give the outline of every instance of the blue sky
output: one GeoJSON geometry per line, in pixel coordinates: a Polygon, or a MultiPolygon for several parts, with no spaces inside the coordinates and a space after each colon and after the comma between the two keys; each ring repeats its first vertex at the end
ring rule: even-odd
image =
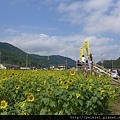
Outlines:
{"type": "MultiPolygon", "coordinates": [[[[89,40],[90,50],[93,55],[95,62],[99,61],[102,59],[108,60],[118,59],[120,56],[120,0],[63,0],[0,0],[0,42],[6,42],[16,46],[26,52],[31,53],[48,56],[49,55],[60,55],[64,56],[69,57],[75,60],[79,59],[79,48],[84,45],[84,40],[89,40]]],[[[84,52],[85,56],[86,54],[85,50],[84,52]]]]}

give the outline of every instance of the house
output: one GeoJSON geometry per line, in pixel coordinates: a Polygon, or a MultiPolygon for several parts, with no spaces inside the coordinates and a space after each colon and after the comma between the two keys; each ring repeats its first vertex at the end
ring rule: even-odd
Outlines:
{"type": "Polygon", "coordinates": [[[50,69],[53,70],[54,70],[55,66],[54,65],[50,65],[50,69]]]}
{"type": "Polygon", "coordinates": [[[20,69],[20,66],[18,65],[7,64],[3,64],[3,66],[7,69],[20,69]]]}
{"type": "Polygon", "coordinates": [[[65,67],[67,66],[63,65],[58,65],[58,69],[61,70],[65,70],[65,67]]]}
{"type": "Polygon", "coordinates": [[[6,67],[4,65],[0,64],[0,69],[6,69],[6,67]]]}

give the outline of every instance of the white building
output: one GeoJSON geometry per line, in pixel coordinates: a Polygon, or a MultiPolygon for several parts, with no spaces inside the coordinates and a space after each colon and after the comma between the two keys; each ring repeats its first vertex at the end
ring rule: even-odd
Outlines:
{"type": "Polygon", "coordinates": [[[4,65],[0,64],[0,69],[6,69],[6,67],[4,65]]]}

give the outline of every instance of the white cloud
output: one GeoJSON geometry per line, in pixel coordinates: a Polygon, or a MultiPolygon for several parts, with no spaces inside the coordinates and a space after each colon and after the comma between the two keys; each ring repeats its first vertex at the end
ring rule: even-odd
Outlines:
{"type": "MultiPolygon", "coordinates": [[[[56,6],[58,11],[55,11],[58,16],[57,17],[60,16],[60,20],[62,20],[62,25],[64,26],[65,25],[63,21],[66,21],[71,24],[76,26],[76,29],[81,28],[80,34],[75,33],[74,35],[64,36],[51,36],[43,34],[37,34],[38,32],[35,34],[25,33],[21,33],[21,31],[17,31],[12,28],[13,27],[4,30],[4,29],[0,27],[0,33],[4,36],[3,39],[0,35],[0,40],[3,41],[10,43],[23,50],[30,53],[33,53],[41,55],[48,55],[48,51],[51,55],[60,55],[67,56],[75,60],[79,59],[79,50],[80,46],[83,46],[84,40],[88,39],[90,43],[90,49],[92,54],[96,61],[100,60],[101,58],[101,54],[103,54],[104,59],[116,59],[119,57],[120,53],[120,49],[119,45],[117,45],[118,42],[116,38],[109,37],[111,33],[112,34],[120,34],[120,1],[110,0],[79,0],[81,1],[75,0],[44,0],[45,4],[43,5],[49,5],[46,7],[50,8],[54,8],[51,11],[56,9],[56,6]],[[108,37],[104,37],[101,33],[105,34],[106,32],[108,37]]],[[[25,3],[31,5],[28,1],[29,0],[16,0],[16,2],[14,5],[19,3],[21,4],[25,3]]],[[[63,30],[62,27],[59,28],[60,25],[54,23],[54,25],[50,24],[52,25],[47,27],[50,28],[55,28],[52,26],[57,26],[56,27],[56,29],[61,29],[61,31],[63,30]]],[[[18,29],[20,29],[24,31],[26,30],[28,26],[24,24],[18,29]]],[[[36,30],[36,28],[39,32],[39,26],[34,26],[30,27],[29,25],[29,30],[32,29],[36,30]]],[[[41,7],[41,9],[45,7],[40,5],[42,4],[37,4],[37,6],[41,7]]],[[[32,0],[32,3],[36,1],[39,3],[37,0],[32,0]]],[[[68,32],[69,32],[69,30],[65,28],[68,32]]],[[[45,30],[47,31],[46,27],[45,30]]],[[[41,18],[42,20],[42,15],[41,18]]],[[[45,26],[40,26],[43,27],[45,26]]],[[[74,33],[74,28],[73,31],[74,33]]]]}
{"type": "Polygon", "coordinates": [[[74,1],[70,3],[72,4],[62,3],[60,4],[58,8],[58,11],[62,14],[63,14],[62,18],[59,20],[68,21],[72,24],[77,25],[82,25],[85,32],[89,34],[93,34],[107,32],[115,33],[119,34],[120,32],[120,1],[108,0],[105,1],[101,0],[91,0],[87,1],[74,1]]]}
{"type": "Polygon", "coordinates": [[[88,21],[85,26],[84,30],[90,34],[91,32],[92,34],[99,33],[107,32],[114,33],[120,33],[120,20],[119,22],[120,17],[112,16],[105,16],[100,14],[96,14],[92,16],[90,16],[90,18],[86,21],[88,21]]]}
{"type": "Polygon", "coordinates": [[[112,0],[105,0],[107,1],[99,0],[91,0],[84,2],[83,10],[86,10],[84,11],[91,13],[89,12],[98,11],[104,12],[103,13],[107,11],[110,6],[111,6],[112,0]]]}
{"type": "MultiPolygon", "coordinates": [[[[98,38],[94,36],[87,37],[78,35],[68,36],[50,36],[43,34],[21,34],[21,35],[13,37],[9,38],[11,37],[2,40],[0,41],[4,41],[12,44],[26,52],[31,53],[42,55],[48,56],[48,51],[50,55],[60,55],[69,57],[75,60],[79,59],[79,54],[80,56],[79,50],[80,46],[82,46],[84,45],[84,41],[85,39],[89,40],[90,48],[91,52],[93,55],[96,61],[99,61],[101,58],[101,54],[104,54],[105,59],[113,59],[113,55],[115,60],[116,59],[118,58],[120,53],[118,54],[112,54],[119,50],[120,49],[118,45],[112,46],[114,45],[108,45],[113,42],[113,39],[109,38],[98,38]]],[[[86,53],[85,54],[86,56],[86,53]]]]}
{"type": "Polygon", "coordinates": [[[32,52],[33,53],[37,52],[37,53],[41,51],[46,51],[46,52],[50,51],[54,49],[58,49],[56,48],[59,47],[57,42],[55,39],[55,37],[50,37],[46,35],[42,34],[21,34],[20,36],[12,37],[13,38],[9,39],[9,42],[11,42],[15,45],[16,45],[26,51],[32,52]]]}

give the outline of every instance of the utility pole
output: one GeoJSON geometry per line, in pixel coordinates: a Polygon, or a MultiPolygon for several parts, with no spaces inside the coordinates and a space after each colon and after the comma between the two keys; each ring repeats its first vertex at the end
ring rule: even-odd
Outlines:
{"type": "Polygon", "coordinates": [[[113,60],[111,60],[112,64],[111,62],[112,66],[112,70],[113,68],[113,60]]]}
{"type": "Polygon", "coordinates": [[[67,69],[67,59],[66,61],[66,71],[67,69]]]}
{"type": "Polygon", "coordinates": [[[103,54],[101,54],[101,66],[105,67],[104,66],[103,54]]]}
{"type": "Polygon", "coordinates": [[[1,50],[0,52],[0,65],[1,63],[1,50]]]}
{"type": "Polygon", "coordinates": [[[26,70],[28,66],[28,53],[26,53],[26,70]]]}
{"type": "Polygon", "coordinates": [[[50,53],[48,51],[48,61],[49,59],[50,53]]]}

